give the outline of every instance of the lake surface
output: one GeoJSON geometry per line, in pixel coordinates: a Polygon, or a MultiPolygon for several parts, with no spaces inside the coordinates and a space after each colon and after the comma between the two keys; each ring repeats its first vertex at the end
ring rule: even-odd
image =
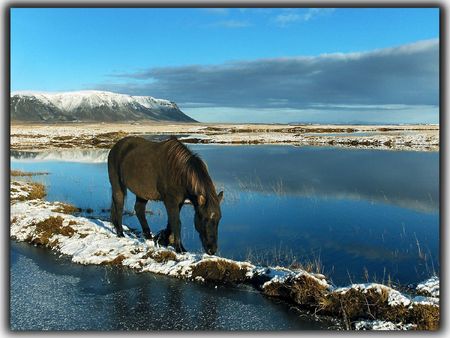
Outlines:
{"type": "MultiPolygon", "coordinates": [[[[205,160],[218,191],[224,190],[224,200],[222,204],[222,219],[219,229],[219,255],[240,260],[249,259],[254,263],[289,266],[292,262],[316,262],[324,273],[337,285],[346,285],[352,282],[376,281],[406,284],[419,282],[439,271],[439,152],[410,152],[264,145],[246,146],[188,145],[205,160]]],[[[106,161],[107,150],[34,153],[11,152],[11,168],[27,171],[44,171],[50,174],[34,178],[47,184],[49,200],[67,201],[83,209],[92,209],[86,216],[108,219],[111,200],[106,161]]],[[[182,236],[185,247],[190,251],[201,251],[201,244],[193,225],[193,208],[186,204],[182,211],[182,236]]],[[[165,210],[161,202],[152,202],[147,205],[149,225],[154,233],[165,227],[167,223],[165,210]]],[[[125,215],[123,223],[140,230],[139,223],[134,215],[125,215]]],[[[133,211],[134,196],[129,192],[125,209],[133,211]]],[[[186,286],[186,288],[202,288],[205,286],[186,286]]]]}

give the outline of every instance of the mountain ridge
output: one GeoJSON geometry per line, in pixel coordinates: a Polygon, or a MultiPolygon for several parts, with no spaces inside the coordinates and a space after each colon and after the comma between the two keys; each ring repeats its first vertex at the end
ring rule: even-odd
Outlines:
{"type": "Polygon", "coordinates": [[[174,102],[149,96],[134,96],[104,91],[90,90],[82,91],[60,92],[15,91],[10,94],[10,108],[11,120],[16,121],[44,122],[97,121],[111,122],[118,121],[129,121],[148,120],[153,121],[198,122],[182,112],[174,102]]]}

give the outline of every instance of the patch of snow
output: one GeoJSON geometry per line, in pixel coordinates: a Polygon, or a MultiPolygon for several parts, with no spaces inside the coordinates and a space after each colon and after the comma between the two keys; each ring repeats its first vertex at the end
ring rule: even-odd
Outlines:
{"type": "Polygon", "coordinates": [[[433,276],[427,280],[417,285],[416,290],[421,293],[423,293],[429,295],[433,297],[439,297],[440,293],[440,284],[439,277],[435,276],[433,276]]]}
{"type": "Polygon", "coordinates": [[[331,289],[330,285],[325,278],[320,278],[324,275],[310,273],[303,270],[297,271],[295,272],[286,268],[281,267],[277,267],[273,268],[257,268],[254,274],[263,275],[271,279],[267,281],[262,285],[263,289],[267,287],[273,283],[284,283],[289,280],[294,280],[299,278],[303,276],[306,276],[316,281],[318,284],[331,289]]]}
{"type": "Polygon", "coordinates": [[[175,104],[167,100],[160,99],[156,99],[150,96],[134,96],[104,91],[90,90],[86,90],[84,91],[62,92],[12,92],[11,97],[16,96],[20,98],[23,97],[32,97],[46,104],[51,104],[64,111],[72,111],[80,107],[91,107],[89,108],[104,106],[115,108],[126,106],[130,106],[137,107],[141,106],[147,108],[176,108],[175,104]]]}
{"type": "Polygon", "coordinates": [[[389,292],[388,303],[391,306],[395,306],[399,305],[404,306],[408,306],[411,302],[411,300],[407,297],[398,291],[396,290],[391,289],[389,292]]]}
{"type": "Polygon", "coordinates": [[[389,331],[396,330],[394,331],[403,330],[411,330],[413,329],[417,326],[413,324],[394,323],[389,321],[375,320],[374,321],[364,320],[365,321],[360,321],[355,323],[355,330],[382,330],[380,331],[389,330],[389,331]]]}
{"type": "Polygon", "coordinates": [[[439,306],[439,298],[435,297],[417,296],[412,299],[412,301],[411,306],[418,305],[418,304],[422,305],[426,305],[439,306]]]}
{"type": "Polygon", "coordinates": [[[26,198],[29,196],[30,190],[29,184],[27,182],[17,181],[11,181],[10,188],[10,198],[13,200],[18,199],[22,197],[26,198]]]}
{"type": "Polygon", "coordinates": [[[344,294],[350,290],[353,289],[360,291],[366,294],[368,290],[374,289],[379,293],[381,294],[383,289],[388,287],[384,285],[376,283],[361,283],[359,284],[352,284],[349,286],[336,288],[333,292],[344,294]]]}
{"type": "Polygon", "coordinates": [[[391,306],[398,306],[396,305],[406,306],[410,305],[411,301],[409,298],[398,291],[391,288],[385,285],[377,283],[362,283],[360,284],[353,284],[349,286],[345,287],[336,288],[333,292],[344,294],[352,289],[357,290],[363,293],[367,293],[370,290],[374,290],[381,295],[383,291],[388,292],[388,304],[391,306]]]}
{"type": "Polygon", "coordinates": [[[15,221],[11,224],[10,235],[18,241],[27,241],[38,236],[35,224],[51,217],[61,216],[64,220],[62,226],[69,226],[74,229],[74,233],[71,237],[55,233],[49,240],[53,242],[57,240],[57,245],[53,248],[63,254],[70,256],[73,262],[81,264],[105,264],[121,258],[120,264],[139,270],[170,275],[182,274],[188,277],[192,265],[201,259],[201,255],[189,254],[175,254],[176,261],[158,262],[150,257],[145,257],[145,253],[171,250],[158,248],[153,241],[149,241],[138,238],[124,226],[125,238],[118,238],[115,233],[114,226],[109,222],[97,220],[95,222],[86,218],[50,211],[55,206],[52,202],[35,201],[16,202],[11,207],[11,219],[15,221]]]}

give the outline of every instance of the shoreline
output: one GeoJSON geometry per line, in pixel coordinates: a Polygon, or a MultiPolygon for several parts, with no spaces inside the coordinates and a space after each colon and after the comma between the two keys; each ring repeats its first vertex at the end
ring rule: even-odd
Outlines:
{"type": "Polygon", "coordinates": [[[353,125],[267,124],[180,123],[156,123],[144,122],[122,123],[70,123],[50,124],[16,123],[12,122],[11,126],[10,139],[10,150],[39,150],[81,148],[109,148],[118,140],[126,136],[177,135],[183,143],[238,145],[253,144],[277,144],[281,145],[330,147],[411,151],[439,151],[439,125],[353,125]]]}

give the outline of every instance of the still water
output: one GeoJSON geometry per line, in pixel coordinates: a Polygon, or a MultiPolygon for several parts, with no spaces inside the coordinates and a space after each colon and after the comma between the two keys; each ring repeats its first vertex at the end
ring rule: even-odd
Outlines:
{"type": "MultiPolygon", "coordinates": [[[[224,200],[222,206],[222,219],[219,229],[219,255],[241,260],[246,259],[263,264],[277,264],[287,266],[295,262],[303,263],[314,262],[337,286],[355,282],[373,281],[406,284],[418,282],[439,271],[439,152],[412,152],[281,146],[238,146],[190,145],[204,160],[219,191],[224,190],[224,200]]],[[[47,185],[49,200],[67,201],[85,210],[89,208],[93,211],[84,215],[108,219],[111,193],[107,173],[106,152],[102,150],[79,152],[11,153],[11,168],[27,171],[47,171],[49,175],[34,177],[47,185]]],[[[201,244],[193,225],[193,210],[189,204],[182,209],[182,235],[184,246],[191,251],[201,251],[201,244]]],[[[157,232],[168,224],[165,210],[161,202],[152,202],[147,205],[147,217],[153,232],[157,232]]],[[[125,215],[124,223],[137,229],[141,229],[135,215],[125,215]]],[[[130,192],[127,197],[126,210],[133,211],[134,197],[130,192]]]]}
{"type": "Polygon", "coordinates": [[[69,260],[50,253],[45,249],[11,241],[11,254],[10,322],[12,330],[311,330],[336,328],[338,323],[329,319],[317,319],[312,315],[299,312],[283,302],[273,301],[250,289],[197,284],[168,277],[145,273],[138,274],[130,270],[106,266],[85,266],[73,264],[69,260]]]}

